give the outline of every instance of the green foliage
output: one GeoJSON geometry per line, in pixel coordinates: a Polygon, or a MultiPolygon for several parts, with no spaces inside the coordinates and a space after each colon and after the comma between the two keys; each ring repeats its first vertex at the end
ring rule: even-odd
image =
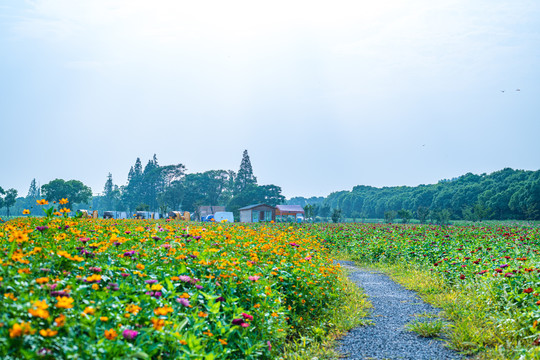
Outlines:
{"type": "Polygon", "coordinates": [[[424,206],[419,206],[416,213],[417,213],[417,217],[421,224],[425,224],[430,213],[430,209],[424,206]]]}
{"type": "Polygon", "coordinates": [[[17,190],[12,188],[5,191],[0,186],[0,208],[5,207],[7,211],[5,215],[10,216],[10,209],[16,202],[17,194],[17,190]],[[6,195],[4,196],[1,195],[6,195]]]}
{"type": "Polygon", "coordinates": [[[397,214],[396,211],[390,210],[384,212],[384,219],[386,223],[392,223],[395,218],[397,214]]]}
{"type": "MultiPolygon", "coordinates": [[[[533,171],[515,170],[507,168],[490,174],[476,175],[469,173],[455,179],[442,181],[436,184],[413,187],[402,186],[377,188],[369,186],[356,186],[350,191],[341,191],[330,194],[323,202],[324,206],[342,209],[344,217],[352,217],[353,212],[360,213],[365,213],[368,218],[384,218],[385,211],[393,211],[406,210],[416,214],[421,223],[425,223],[429,215],[429,209],[449,210],[454,219],[509,219],[540,220],[540,171],[533,171]]],[[[307,200],[304,198],[296,198],[295,202],[307,200]]]]}
{"type": "Polygon", "coordinates": [[[334,209],[332,212],[332,217],[331,215],[332,220],[334,223],[338,223],[340,221],[341,217],[341,213],[342,213],[341,209],[334,209]]]}
{"type": "Polygon", "coordinates": [[[0,226],[0,286],[3,299],[0,303],[0,353],[3,359],[38,358],[42,351],[48,359],[80,358],[91,359],[274,359],[283,354],[287,341],[306,339],[321,341],[337,330],[358,323],[352,317],[340,316],[337,311],[357,300],[353,307],[357,315],[364,315],[365,298],[349,292],[339,266],[330,264],[329,251],[322,239],[304,227],[273,224],[242,226],[209,223],[202,226],[168,221],[37,218],[14,219],[0,226]],[[24,332],[23,324],[30,324],[24,332]]]}
{"type": "Polygon", "coordinates": [[[257,185],[257,180],[253,173],[252,167],[249,156],[247,150],[244,150],[242,159],[239,170],[236,176],[235,183],[235,193],[240,193],[245,190],[247,186],[253,185],[257,185]]]}
{"type": "Polygon", "coordinates": [[[421,320],[417,319],[407,324],[407,328],[411,331],[416,333],[420,336],[425,337],[440,337],[444,326],[444,322],[439,319],[431,321],[421,320]]]}
{"type": "Polygon", "coordinates": [[[408,210],[402,209],[397,212],[398,217],[402,219],[402,223],[408,223],[412,217],[412,213],[408,210]]]}
{"type": "Polygon", "coordinates": [[[49,202],[58,201],[64,198],[68,199],[69,204],[78,203],[88,203],[92,197],[92,192],[91,188],[85,185],[81,181],[73,180],[66,181],[62,179],[55,179],[41,187],[42,194],[49,202]]]}
{"type": "MultiPolygon", "coordinates": [[[[327,225],[319,229],[329,245],[339,253],[343,252],[363,265],[388,270],[394,279],[411,289],[419,292],[423,299],[443,309],[442,316],[452,321],[450,326],[442,326],[441,332],[451,343],[451,347],[469,354],[480,352],[478,358],[521,359],[523,355],[536,349],[536,344],[540,342],[539,314],[540,284],[538,280],[540,253],[540,227],[514,226],[497,225],[493,226],[460,226],[408,225],[341,225],[327,225]]],[[[415,324],[415,329],[426,333],[438,330],[440,323],[415,324]]]]}
{"type": "Polygon", "coordinates": [[[281,193],[281,187],[274,185],[263,185],[261,186],[252,184],[245,187],[244,190],[232,197],[227,206],[230,211],[234,212],[236,216],[240,208],[245,206],[262,203],[273,206],[283,203],[285,198],[281,193]]]}

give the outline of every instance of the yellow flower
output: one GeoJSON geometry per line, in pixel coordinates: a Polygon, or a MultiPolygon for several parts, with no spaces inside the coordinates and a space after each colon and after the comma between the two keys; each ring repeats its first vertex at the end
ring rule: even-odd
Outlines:
{"type": "Polygon", "coordinates": [[[17,299],[13,294],[14,293],[5,293],[4,296],[6,298],[8,298],[14,301],[18,300],[17,299]]]}
{"type": "Polygon", "coordinates": [[[30,334],[34,334],[36,330],[31,328],[30,323],[24,322],[23,322],[19,324],[14,324],[12,328],[8,330],[11,338],[18,337],[24,335],[30,334]]]}
{"type": "Polygon", "coordinates": [[[30,210],[26,209],[24,209],[22,213],[24,215],[30,214],[30,210]]]}
{"type": "Polygon", "coordinates": [[[164,327],[165,323],[165,320],[163,319],[152,318],[151,321],[153,325],[154,329],[159,330],[160,330],[164,327]]]}
{"type": "Polygon", "coordinates": [[[63,205],[68,203],[68,199],[67,198],[63,198],[59,200],[59,204],[62,204],[63,205]]]}
{"type": "Polygon", "coordinates": [[[97,284],[93,284],[92,287],[93,290],[98,290],[99,289],[99,285],[97,284]]]}
{"type": "Polygon", "coordinates": [[[61,210],[60,208],[60,212],[65,213],[69,213],[71,210],[67,208],[62,208],[61,210]]]}
{"type": "Polygon", "coordinates": [[[140,270],[146,269],[145,268],[145,266],[144,265],[139,263],[139,264],[136,265],[136,268],[140,270]]]}
{"type": "Polygon", "coordinates": [[[105,322],[109,320],[109,319],[110,318],[106,317],[103,316],[99,318],[101,320],[99,321],[105,322]]]}
{"type": "Polygon", "coordinates": [[[92,275],[86,278],[86,282],[97,282],[101,280],[102,279],[101,275],[97,274],[93,274],[95,275],[92,275]]]}
{"type": "Polygon", "coordinates": [[[50,337],[54,336],[59,332],[54,330],[48,329],[43,329],[39,331],[40,335],[42,335],[44,337],[50,337]]]}
{"type": "Polygon", "coordinates": [[[171,313],[175,310],[172,309],[172,307],[165,305],[165,306],[160,308],[156,308],[154,311],[155,315],[164,315],[166,316],[170,311],[171,313]]]}
{"type": "Polygon", "coordinates": [[[162,285],[158,284],[154,284],[151,286],[151,290],[154,291],[158,291],[162,289],[163,288],[162,285]]]}
{"type": "Polygon", "coordinates": [[[9,240],[10,242],[15,241],[18,243],[20,243],[28,241],[28,236],[25,232],[16,230],[10,234],[9,240]]]}
{"type": "Polygon", "coordinates": [[[109,330],[105,330],[104,333],[105,337],[109,340],[114,340],[118,335],[116,331],[112,328],[109,330]]]}
{"type": "Polygon", "coordinates": [[[57,327],[61,327],[64,326],[66,317],[64,316],[66,315],[61,314],[54,320],[55,324],[57,327]]]}
{"type": "Polygon", "coordinates": [[[134,304],[130,304],[126,307],[126,311],[129,313],[135,314],[136,315],[141,309],[142,308],[134,304]]]}
{"type": "Polygon", "coordinates": [[[73,298],[67,297],[61,296],[63,297],[57,297],[57,302],[56,307],[59,308],[63,308],[68,309],[73,308],[73,304],[74,300],[73,298]]]}
{"type": "Polygon", "coordinates": [[[86,307],[84,311],[82,312],[85,314],[94,315],[96,311],[96,309],[91,307],[86,307]]]}
{"type": "Polygon", "coordinates": [[[38,301],[34,302],[33,307],[27,311],[34,317],[39,317],[43,319],[47,319],[49,317],[49,313],[46,309],[48,308],[48,305],[45,300],[41,300],[43,301],[38,301]]]}
{"type": "Polygon", "coordinates": [[[38,200],[36,201],[38,205],[48,205],[48,201],[44,199],[40,199],[42,200],[38,200]]]}

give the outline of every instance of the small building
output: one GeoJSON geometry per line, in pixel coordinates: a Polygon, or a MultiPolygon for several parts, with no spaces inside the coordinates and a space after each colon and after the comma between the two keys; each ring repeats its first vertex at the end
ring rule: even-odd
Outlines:
{"type": "Polygon", "coordinates": [[[248,223],[257,222],[265,222],[275,221],[276,208],[272,206],[265,204],[257,204],[244,207],[239,209],[240,215],[240,222],[248,223]]]}
{"type": "Polygon", "coordinates": [[[302,221],[305,216],[305,212],[301,205],[276,205],[276,221],[292,221],[296,222],[301,217],[302,221]]]}
{"type": "Polygon", "coordinates": [[[198,208],[198,212],[197,216],[199,221],[208,216],[208,215],[212,215],[216,213],[217,212],[224,212],[225,210],[225,206],[199,206],[198,208]]]}

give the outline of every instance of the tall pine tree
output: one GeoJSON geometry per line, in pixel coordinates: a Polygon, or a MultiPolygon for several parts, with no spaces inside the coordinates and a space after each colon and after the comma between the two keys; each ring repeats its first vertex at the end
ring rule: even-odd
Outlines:
{"type": "Polygon", "coordinates": [[[255,185],[257,184],[257,180],[253,173],[252,167],[249,156],[247,150],[244,150],[242,159],[239,170],[236,176],[235,187],[236,193],[242,192],[247,186],[252,184],[255,185]]]}
{"type": "Polygon", "coordinates": [[[36,183],[36,179],[34,178],[31,183],[29,189],[27,196],[27,198],[32,199],[36,199],[40,197],[40,190],[36,183]]]}

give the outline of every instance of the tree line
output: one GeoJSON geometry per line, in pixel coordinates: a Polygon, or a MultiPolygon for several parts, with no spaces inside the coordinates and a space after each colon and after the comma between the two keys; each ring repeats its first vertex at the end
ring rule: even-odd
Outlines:
{"type": "Polygon", "coordinates": [[[312,217],[328,218],[337,216],[355,219],[370,218],[385,219],[390,222],[399,217],[404,223],[414,217],[421,221],[432,220],[443,223],[450,219],[479,220],[493,219],[540,220],[540,171],[514,170],[510,168],[505,169],[488,174],[477,175],[469,173],[451,180],[441,180],[437,184],[421,185],[414,187],[403,186],[379,188],[361,185],[356,186],[350,191],[333,192],[325,198],[308,198],[299,197],[293,198],[287,203],[302,205],[312,217]]]}
{"type": "MultiPolygon", "coordinates": [[[[238,171],[226,170],[211,170],[199,173],[186,173],[186,167],[182,164],[160,166],[156,155],[143,167],[140,157],[136,159],[134,165],[130,168],[126,184],[120,186],[114,183],[112,173],[108,174],[101,194],[93,197],[91,188],[76,180],[56,179],[40,187],[32,180],[28,194],[25,198],[18,198],[15,206],[16,189],[14,196],[10,195],[9,199],[14,198],[9,207],[15,207],[17,216],[25,209],[33,209],[38,199],[42,197],[51,202],[64,198],[68,199],[69,203],[61,205],[72,210],[87,209],[102,211],[124,211],[131,213],[138,211],[150,211],[165,214],[170,211],[188,211],[196,214],[199,206],[224,206],[237,215],[240,207],[263,202],[274,206],[283,203],[286,199],[281,193],[281,187],[274,185],[258,185],[247,150],[242,154],[242,160],[238,171]]],[[[1,195],[4,191],[0,188],[1,195]]],[[[0,202],[0,208],[4,203],[0,202]]]]}

